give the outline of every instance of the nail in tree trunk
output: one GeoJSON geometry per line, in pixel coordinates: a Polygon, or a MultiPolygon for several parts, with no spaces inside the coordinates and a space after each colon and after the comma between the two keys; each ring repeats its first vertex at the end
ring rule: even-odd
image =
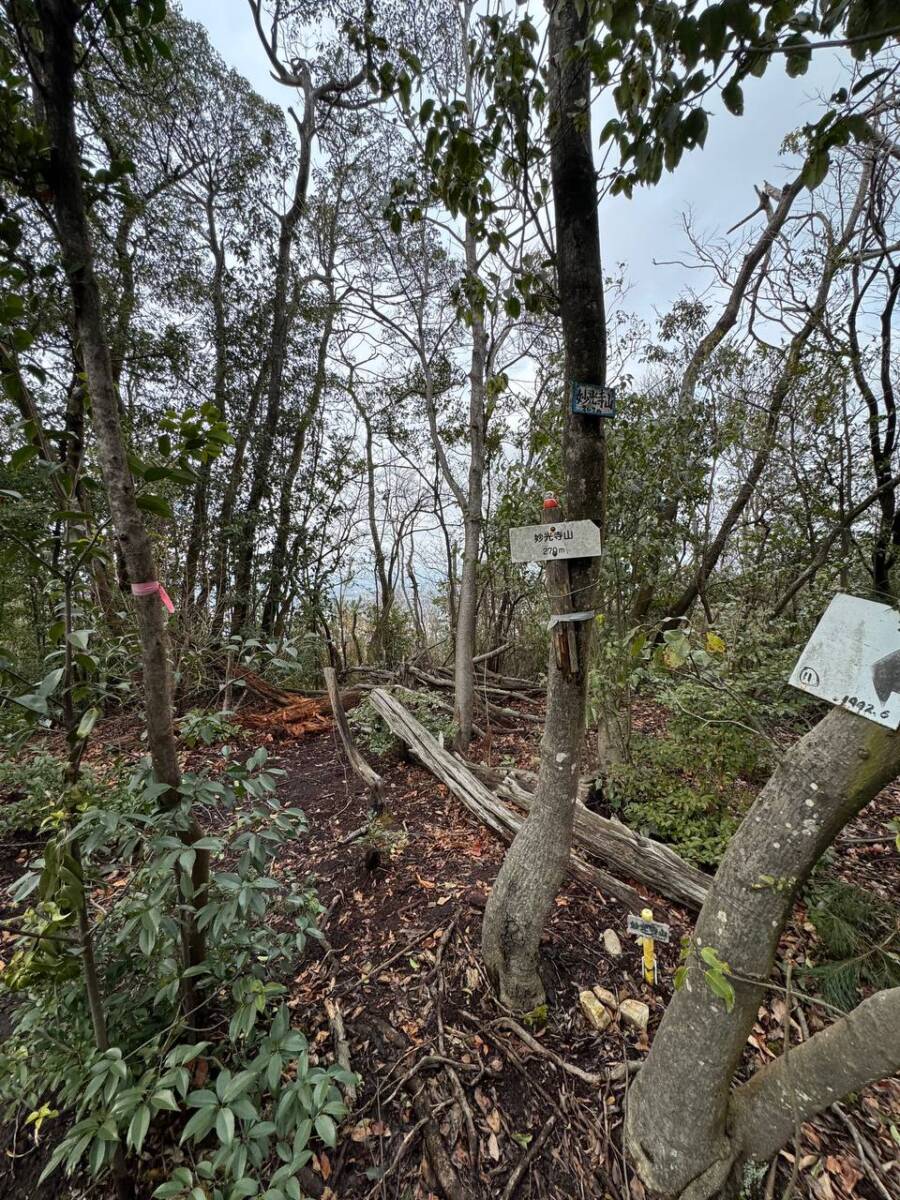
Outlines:
{"type": "Polygon", "coordinates": [[[645,1185],[665,1195],[704,1200],[719,1193],[738,1194],[744,1164],[751,1159],[766,1162],[793,1136],[795,1110],[800,1122],[871,1081],[892,1074],[900,1065],[900,988],[891,989],[870,998],[846,1018],[758,1071],[747,1085],[731,1087],[764,994],[762,983],[769,979],[780,937],[801,885],[843,826],[900,771],[900,735],[855,715],[836,708],[787,753],[730,842],[698,919],[686,981],[669,1005],[642,1070],[629,1089],[626,1118],[626,1142],[645,1185]],[[695,955],[710,947],[733,971],[734,1004],[731,1013],[710,988],[695,955]]]}
{"type": "MultiPolygon", "coordinates": [[[[591,151],[589,66],[574,49],[587,34],[588,6],[573,0],[560,0],[550,11],[551,163],[556,229],[556,267],[565,352],[563,456],[567,514],[572,519],[593,519],[602,525],[605,478],[605,437],[602,419],[571,413],[569,398],[572,381],[605,385],[606,339],[594,165],[591,151]]],[[[590,662],[593,621],[574,622],[574,645],[577,665],[572,669],[558,663],[554,647],[550,652],[546,724],[542,744],[538,789],[532,809],[507,854],[487,904],[483,926],[483,951],[488,971],[498,987],[502,1002],[515,1010],[531,1010],[544,999],[538,968],[538,950],[544,923],[562,881],[569,856],[585,724],[587,670],[590,662]]],[[[596,580],[595,560],[570,561],[571,598],[577,611],[591,610],[596,580]]]]}

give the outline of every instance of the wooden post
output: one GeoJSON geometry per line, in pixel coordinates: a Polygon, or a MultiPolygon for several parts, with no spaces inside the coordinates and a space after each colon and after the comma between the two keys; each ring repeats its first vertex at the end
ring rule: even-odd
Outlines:
{"type": "Polygon", "coordinates": [[[381,778],[365,760],[354,742],[341,699],[335,669],[329,666],[323,669],[325,681],[336,727],[346,755],[355,774],[362,780],[369,792],[373,811],[377,813],[381,811],[383,800],[383,783],[381,778]]]}
{"type": "MultiPolygon", "coordinates": [[[[551,560],[546,562],[545,574],[551,617],[573,612],[569,564],[567,560],[551,560]]],[[[552,626],[551,636],[555,650],[557,664],[565,675],[575,675],[578,671],[578,661],[577,642],[572,621],[558,621],[552,626]]],[[[549,492],[545,498],[542,513],[542,524],[554,525],[562,522],[562,512],[555,497],[549,492]]]]}

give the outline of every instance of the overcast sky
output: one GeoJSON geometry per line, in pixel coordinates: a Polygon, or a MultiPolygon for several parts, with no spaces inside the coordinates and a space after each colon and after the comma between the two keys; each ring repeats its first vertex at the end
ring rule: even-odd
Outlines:
{"type": "MultiPolygon", "coordinates": [[[[766,179],[779,186],[785,179],[785,168],[780,164],[779,148],[785,135],[820,115],[819,95],[831,95],[842,76],[839,60],[834,51],[818,51],[806,76],[789,80],[780,61],[773,63],[763,80],[749,80],[745,86],[745,112],[741,118],[732,117],[714,102],[706,148],[685,154],[675,174],[665,174],[657,186],[638,190],[630,201],[622,197],[603,200],[600,212],[601,237],[605,264],[624,263],[632,287],[627,306],[647,319],[667,308],[683,286],[702,287],[702,276],[675,266],[655,266],[654,261],[683,256],[685,245],[680,214],[691,208],[697,229],[712,234],[724,232],[757,205],[753,186],[766,179]]],[[[181,0],[184,15],[207,26],[212,43],[227,63],[245,75],[260,93],[283,106],[294,101],[294,93],[273,81],[245,0],[181,0]]],[[[606,115],[595,123],[599,130],[606,115]]]]}

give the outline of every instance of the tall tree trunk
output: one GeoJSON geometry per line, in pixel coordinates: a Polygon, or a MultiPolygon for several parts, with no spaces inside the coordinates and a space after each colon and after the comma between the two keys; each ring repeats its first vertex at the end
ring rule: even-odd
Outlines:
{"type": "Polygon", "coordinates": [[[704,595],[708,581],[724,551],[732,531],[752,498],[776,444],[781,413],[798,377],[804,351],[811,338],[819,329],[825,316],[832,284],[842,264],[842,257],[851,241],[862,213],[871,175],[872,161],[870,156],[865,162],[855,200],[839,237],[829,236],[829,249],[813,303],[807,306],[807,316],[803,324],[790,340],[786,348],[781,369],[773,387],[760,445],[754,454],[748,471],[711,542],[707,544],[701,555],[692,579],[669,608],[663,622],[663,628],[675,626],[690,610],[698,597],[704,595]]]}
{"type": "Polygon", "coordinates": [[[234,450],[218,515],[218,534],[213,571],[213,585],[215,589],[216,603],[211,626],[212,635],[217,638],[221,635],[227,610],[232,598],[230,583],[230,562],[233,545],[237,540],[234,525],[237,502],[244,474],[244,465],[266,384],[266,369],[263,363],[251,390],[249,406],[242,418],[242,424],[236,433],[234,450]]]}
{"type": "Polygon", "coordinates": [[[311,164],[312,143],[315,135],[315,99],[311,89],[307,87],[303,121],[297,124],[300,141],[300,156],[291,206],[280,218],[279,242],[274,280],[271,327],[267,366],[266,414],[260,434],[252,479],[237,538],[232,633],[239,633],[246,625],[250,608],[255,539],[259,521],[261,503],[270,486],[273,448],[281,414],[284,367],[294,308],[289,302],[289,289],[294,238],[300,218],[305,209],[311,164]]]}
{"type": "Polygon", "coordinates": [[[328,351],[336,314],[331,278],[334,249],[333,244],[331,260],[328,265],[329,303],[318,347],[316,369],[311,392],[293,434],[290,457],[282,484],[278,517],[270,567],[269,583],[261,623],[263,633],[273,633],[285,588],[285,576],[292,507],[293,489],[302,462],[308,429],[318,412],[325,388],[328,351]]]}
{"type": "MultiPolygon", "coordinates": [[[[783,1115],[789,1095],[772,1080],[786,1075],[787,1065],[760,1073],[771,1082],[753,1082],[732,1092],[733,1078],[757,1014],[782,932],[801,885],[843,826],[900,771],[900,735],[846,711],[835,708],[785,756],[730,843],[706,899],[693,936],[694,954],[710,948],[733,972],[734,1003],[731,1013],[709,988],[700,965],[691,958],[686,983],[671,1000],[643,1068],[628,1091],[626,1140],[645,1184],[666,1195],[689,1195],[692,1200],[706,1200],[717,1193],[749,1157],[772,1154],[790,1135],[793,1123],[783,1115]],[[760,1095],[773,1104],[768,1114],[760,1108],[760,1095]]],[[[889,1074],[900,1062],[900,1035],[897,996],[888,1004],[874,1006],[886,1018],[892,1010],[895,1033],[891,1050],[882,1045],[873,1056],[841,1035],[829,1039],[851,1057],[825,1063],[825,1083],[806,1091],[794,1076],[795,1098],[805,1118],[884,1071],[889,1074]]],[[[809,1042],[809,1062],[821,1052],[812,1048],[827,1034],[819,1034],[809,1042]]]]}
{"type": "MultiPolygon", "coordinates": [[[[454,722],[456,726],[455,749],[465,751],[471,742],[474,716],[474,658],[476,646],[477,600],[477,574],[483,519],[483,484],[485,463],[487,339],[483,308],[480,303],[473,306],[471,333],[472,341],[469,376],[469,465],[464,524],[463,552],[456,626],[454,668],[454,722]]],[[[465,245],[467,274],[474,288],[478,281],[478,265],[477,246],[471,225],[467,223],[465,245]]]]}
{"type": "Polygon", "coordinates": [[[370,639],[370,657],[373,662],[390,665],[389,642],[389,627],[394,598],[394,590],[389,576],[377,514],[373,429],[371,419],[364,403],[357,400],[354,392],[351,370],[350,391],[365,431],[364,441],[366,470],[366,506],[368,526],[373,549],[376,591],[374,627],[370,639]]]}
{"type": "MultiPolygon", "coordinates": [[[[213,332],[214,352],[213,401],[222,419],[226,417],[227,359],[227,327],[224,285],[226,265],[225,248],[218,235],[212,190],[207,195],[205,206],[209,247],[213,257],[213,271],[210,289],[214,322],[213,332]]],[[[209,491],[211,475],[211,461],[201,463],[193,495],[191,522],[185,558],[182,610],[182,617],[186,634],[190,631],[191,619],[196,607],[194,594],[198,580],[198,570],[207,532],[209,491]]]]}
{"type": "MultiPolygon", "coordinates": [[[[132,583],[157,580],[152,544],[137,503],[120,422],[117,395],[89,235],[82,179],[82,168],[75,123],[75,33],[81,10],[72,0],[37,0],[35,8],[43,43],[32,47],[32,60],[40,63],[38,84],[42,92],[50,146],[47,180],[52,195],[57,237],[72,296],[74,317],[91,399],[94,426],[115,533],[132,583]]],[[[142,653],[144,699],[149,749],[156,781],[169,785],[161,803],[175,806],[180,800],[177,790],[181,781],[173,726],[167,632],[162,607],[157,594],[135,597],[142,653]]],[[[209,877],[209,851],[197,850],[194,862],[192,900],[185,904],[183,936],[186,967],[205,960],[205,941],[193,918],[194,909],[203,903],[209,877]]],[[[194,821],[183,837],[190,844],[201,836],[194,821]]],[[[185,1002],[190,1009],[197,1006],[192,984],[185,1002]]]]}
{"type": "MultiPolygon", "coordinates": [[[[558,0],[549,10],[551,167],[556,227],[556,267],[565,352],[563,451],[567,511],[570,518],[602,521],[605,483],[605,432],[602,419],[574,414],[568,403],[571,382],[606,384],[606,334],[594,167],[591,149],[589,62],[575,49],[588,33],[588,6],[576,0],[558,0]]],[[[532,809],[504,859],[485,911],[482,939],[485,962],[505,1004],[514,1009],[532,1009],[545,995],[538,971],[538,949],[543,926],[568,864],[585,724],[586,691],[592,639],[592,620],[573,623],[579,670],[569,674],[561,670],[551,647],[546,722],[542,744],[538,788],[532,809]]],[[[592,608],[597,573],[594,559],[570,561],[571,588],[579,611],[592,608]]]]}
{"type": "Polygon", "coordinates": [[[891,575],[900,538],[900,515],[896,503],[896,490],[890,484],[897,431],[896,399],[894,392],[893,373],[895,366],[892,348],[893,316],[900,290],[900,266],[894,267],[890,275],[886,297],[880,320],[880,354],[879,373],[882,392],[881,407],[870,383],[859,342],[857,326],[860,305],[873,278],[882,271],[880,262],[861,289],[859,285],[860,264],[855,265],[852,273],[854,297],[848,320],[850,359],[855,381],[867,407],[869,444],[876,485],[882,490],[879,495],[880,519],[873,546],[871,571],[875,598],[888,603],[894,602],[891,575]]]}

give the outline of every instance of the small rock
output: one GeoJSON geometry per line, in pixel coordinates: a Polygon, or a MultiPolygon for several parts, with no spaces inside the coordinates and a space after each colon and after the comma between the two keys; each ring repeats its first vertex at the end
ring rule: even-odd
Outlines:
{"type": "Polygon", "coordinates": [[[643,1032],[647,1029],[649,1017],[649,1007],[644,1002],[630,998],[622,1001],[619,1007],[619,1012],[626,1023],[643,1032]]]}
{"type": "Polygon", "coordinates": [[[601,1032],[607,1028],[612,1020],[612,1015],[591,991],[582,991],[579,995],[579,1002],[582,1010],[588,1021],[597,1031],[601,1032]]]}
{"type": "Polygon", "coordinates": [[[614,994],[609,990],[600,986],[594,986],[593,993],[610,1011],[614,1013],[618,1007],[618,1002],[614,994]]]}
{"type": "Polygon", "coordinates": [[[622,947],[620,939],[613,929],[608,928],[603,932],[602,937],[604,948],[607,954],[613,957],[619,957],[622,953],[622,947]]]}

